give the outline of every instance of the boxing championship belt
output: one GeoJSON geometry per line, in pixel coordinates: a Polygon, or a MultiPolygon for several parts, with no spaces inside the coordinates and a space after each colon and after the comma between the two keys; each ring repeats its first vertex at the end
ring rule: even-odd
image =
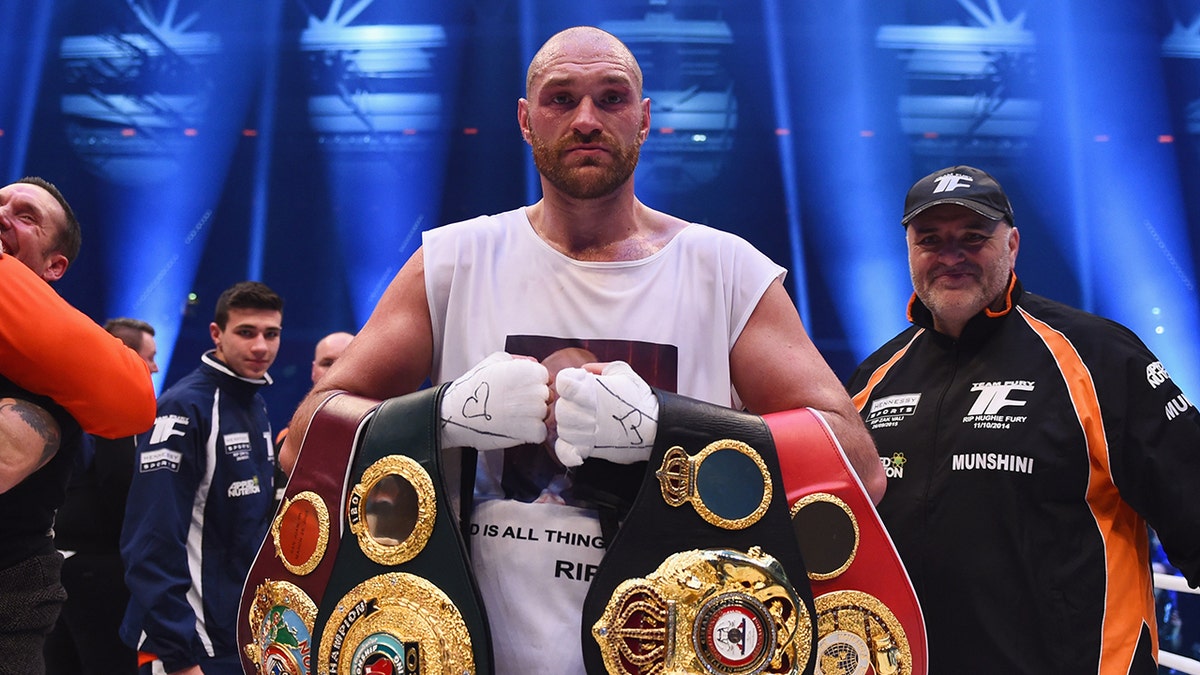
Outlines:
{"type": "Polygon", "coordinates": [[[777,450],[794,532],[808,571],[817,614],[816,672],[826,675],[925,675],[928,664],[924,621],[911,581],[873,504],[824,418],[809,408],[764,415],[777,450]]]}
{"type": "Polygon", "coordinates": [[[589,674],[706,673],[734,675],[756,673],[813,673],[816,616],[805,567],[792,527],[774,442],[762,418],[656,390],[660,403],[657,438],[640,490],[603,559],[584,603],[582,632],[585,667],[589,674]]]}
{"type": "Polygon", "coordinates": [[[315,624],[318,604],[322,600],[340,544],[340,533],[336,528],[345,486],[345,470],[328,468],[345,467],[350,460],[357,435],[364,420],[380,402],[339,392],[323,400],[305,435],[292,474],[268,534],[255,559],[245,582],[238,615],[237,636],[244,673],[309,674],[315,653],[315,624]]]}
{"type": "MultiPolygon", "coordinates": [[[[439,675],[488,674],[493,670],[488,624],[458,526],[458,513],[453,510],[444,484],[438,430],[442,386],[387,400],[366,423],[350,468],[341,519],[344,535],[323,599],[318,603],[315,672],[321,674],[375,673],[439,675]]],[[[341,471],[344,464],[331,466],[325,470],[341,471]]]]}

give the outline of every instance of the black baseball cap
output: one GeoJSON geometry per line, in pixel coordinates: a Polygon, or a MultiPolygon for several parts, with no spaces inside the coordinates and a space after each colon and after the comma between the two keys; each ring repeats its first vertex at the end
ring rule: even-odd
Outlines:
{"type": "Polygon", "coordinates": [[[907,193],[902,224],[907,226],[912,219],[930,207],[940,204],[956,204],[970,209],[991,220],[1006,220],[1010,225],[1014,224],[1012,208],[1009,200],[997,180],[985,171],[967,165],[958,165],[933,172],[916,182],[907,193]]]}

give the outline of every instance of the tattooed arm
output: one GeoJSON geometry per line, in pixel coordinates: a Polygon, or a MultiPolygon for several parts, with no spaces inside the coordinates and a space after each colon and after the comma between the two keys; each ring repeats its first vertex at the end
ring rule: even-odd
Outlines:
{"type": "Polygon", "coordinates": [[[59,425],[44,408],[23,400],[6,397],[0,399],[0,493],[6,492],[49,461],[59,450],[61,439],[59,425]]]}

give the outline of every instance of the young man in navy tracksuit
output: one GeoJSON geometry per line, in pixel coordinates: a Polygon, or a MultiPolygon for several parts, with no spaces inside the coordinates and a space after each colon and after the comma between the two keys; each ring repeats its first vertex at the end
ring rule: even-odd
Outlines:
{"type": "Polygon", "coordinates": [[[121,628],[122,639],[139,650],[140,673],[241,674],[236,637],[237,612],[244,578],[268,529],[273,501],[274,449],[268,415],[259,388],[272,382],[267,371],[277,355],[281,330],[283,300],[268,287],[258,282],[241,282],[226,290],[218,300],[210,333],[216,347],[202,355],[200,366],[160,396],[154,428],[139,440],[121,542],[131,600],[121,628]]]}

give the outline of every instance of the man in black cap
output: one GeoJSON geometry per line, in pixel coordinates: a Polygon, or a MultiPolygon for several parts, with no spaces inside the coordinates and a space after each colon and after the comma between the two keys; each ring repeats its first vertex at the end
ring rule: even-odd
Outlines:
{"type": "Polygon", "coordinates": [[[878,447],[889,481],[879,510],[912,577],[927,623],[931,673],[1156,673],[1157,651],[1147,524],[1154,528],[1171,560],[1195,587],[1200,580],[1200,415],[1158,360],[1131,331],[1111,321],[1023,291],[1013,271],[1020,241],[1009,199],[994,177],[976,168],[956,165],[923,177],[908,192],[903,216],[914,292],[907,311],[912,325],[863,361],[847,386],[878,447]]]}

